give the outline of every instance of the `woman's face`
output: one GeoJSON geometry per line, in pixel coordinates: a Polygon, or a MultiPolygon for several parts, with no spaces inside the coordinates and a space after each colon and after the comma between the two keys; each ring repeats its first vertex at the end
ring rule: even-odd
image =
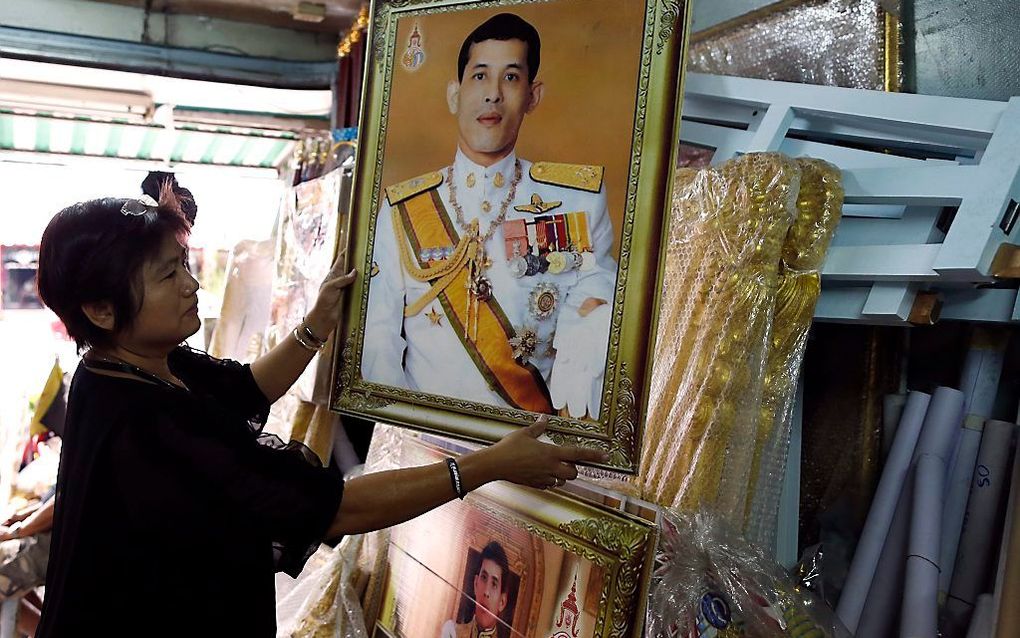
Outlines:
{"type": "Polygon", "coordinates": [[[190,273],[187,267],[187,250],[171,235],[167,235],[161,243],[158,253],[143,266],[140,285],[143,292],[142,305],[131,327],[117,335],[115,339],[118,344],[134,352],[149,354],[169,351],[199,330],[201,326],[198,311],[198,282],[190,273]]]}

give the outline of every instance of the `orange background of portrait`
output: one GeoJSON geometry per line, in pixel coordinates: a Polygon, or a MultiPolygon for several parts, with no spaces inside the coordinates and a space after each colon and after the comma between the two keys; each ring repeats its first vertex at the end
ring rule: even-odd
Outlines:
{"type": "MultiPolygon", "coordinates": [[[[446,13],[401,17],[398,25],[381,184],[382,188],[449,165],[454,159],[458,135],[456,121],[446,105],[446,86],[457,74],[457,58],[462,42],[475,27],[500,12],[515,13],[535,26],[541,38],[541,62],[537,79],[545,83],[545,94],[538,108],[524,119],[517,145],[518,156],[526,160],[604,165],[610,215],[616,237],[614,251],[618,255],[629,166],[646,0],[552,0],[533,4],[513,4],[446,13]],[[422,66],[411,72],[400,63],[415,23],[419,26],[426,58],[422,66]]],[[[531,194],[521,193],[519,200],[531,194]]]]}

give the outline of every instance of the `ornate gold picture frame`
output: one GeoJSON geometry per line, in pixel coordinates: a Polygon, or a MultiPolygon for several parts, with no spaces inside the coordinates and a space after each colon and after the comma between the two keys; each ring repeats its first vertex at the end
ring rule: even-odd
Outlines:
{"type": "MultiPolygon", "coordinates": [[[[559,491],[544,492],[498,482],[391,530],[386,549],[386,568],[378,583],[380,605],[374,633],[378,636],[419,636],[468,635],[472,629],[493,630],[501,637],[527,636],[585,638],[639,636],[644,612],[644,598],[653,565],[658,530],[653,523],[586,502],[559,491]],[[487,589],[485,579],[505,580],[487,589]]],[[[418,440],[406,438],[401,453],[405,464],[431,463],[443,457],[444,452],[418,440]]]]}
{"type": "MultiPolygon", "coordinates": [[[[361,274],[348,293],[330,405],[337,411],[480,442],[492,442],[543,413],[550,414],[550,438],[609,452],[608,468],[634,473],[639,455],[660,271],[661,230],[671,187],[682,91],[682,65],[688,25],[687,0],[376,0],[372,9],[371,60],[366,74],[348,260],[361,274]],[[506,20],[530,24],[541,36],[541,58],[512,154],[489,167],[476,158],[470,121],[464,125],[469,81],[488,79],[480,51],[504,51],[504,39],[488,50],[470,39],[506,20]],[[601,317],[604,341],[562,328],[566,317],[601,317]],[[582,292],[594,279],[592,272],[609,273],[602,293],[582,292]],[[462,206],[472,215],[475,192],[480,210],[474,227],[465,222],[462,206]],[[511,223],[520,224],[520,242],[511,241],[511,223]],[[517,284],[505,277],[518,263],[517,284]],[[569,384],[583,374],[595,380],[569,384]],[[483,187],[495,193],[482,201],[483,187]],[[598,365],[578,363],[594,356],[598,365]]],[[[490,129],[514,117],[510,110],[477,118],[490,129]]],[[[525,82],[523,61],[499,79],[525,82]]],[[[510,105],[513,98],[500,94],[484,102],[510,105]]]]}

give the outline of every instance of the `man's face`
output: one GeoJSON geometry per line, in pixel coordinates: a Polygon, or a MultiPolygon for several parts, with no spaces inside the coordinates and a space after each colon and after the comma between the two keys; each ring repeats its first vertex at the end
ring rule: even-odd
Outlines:
{"type": "Polygon", "coordinates": [[[515,146],[524,116],[536,108],[541,98],[543,88],[540,82],[528,83],[527,44],[519,39],[505,40],[488,40],[472,45],[463,77],[449,85],[447,94],[449,108],[458,120],[460,147],[473,161],[486,160],[491,163],[507,155],[515,146]]]}
{"type": "Polygon", "coordinates": [[[502,591],[504,574],[502,568],[494,561],[486,559],[482,561],[480,568],[474,579],[474,593],[476,602],[475,611],[476,624],[482,629],[490,629],[496,625],[498,616],[504,609],[507,603],[507,595],[502,591]]]}

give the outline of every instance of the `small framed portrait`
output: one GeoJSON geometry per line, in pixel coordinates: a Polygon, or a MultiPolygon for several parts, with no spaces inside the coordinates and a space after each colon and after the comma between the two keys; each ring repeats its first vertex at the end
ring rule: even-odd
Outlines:
{"type": "Polygon", "coordinates": [[[17,245],[2,245],[0,249],[0,260],[2,267],[0,274],[0,289],[2,296],[0,307],[5,310],[32,310],[44,308],[37,287],[37,276],[39,253],[39,246],[17,245]]]}
{"type": "MultiPolygon", "coordinates": [[[[385,573],[377,582],[380,601],[376,635],[423,638],[517,638],[523,636],[558,638],[597,638],[638,635],[640,600],[647,587],[655,545],[655,529],[651,523],[588,503],[561,492],[541,492],[507,484],[492,484],[469,495],[465,502],[455,501],[393,530],[389,537],[385,573]]],[[[403,461],[415,464],[441,459],[440,451],[414,439],[404,439],[403,461]]]]}
{"type": "Polygon", "coordinates": [[[492,441],[541,414],[550,415],[550,437],[609,452],[609,467],[631,473],[636,469],[658,285],[661,232],[675,158],[688,4],[679,0],[381,0],[374,3],[370,63],[367,70],[348,257],[362,274],[349,293],[331,405],[338,410],[471,440],[492,441]]]}

